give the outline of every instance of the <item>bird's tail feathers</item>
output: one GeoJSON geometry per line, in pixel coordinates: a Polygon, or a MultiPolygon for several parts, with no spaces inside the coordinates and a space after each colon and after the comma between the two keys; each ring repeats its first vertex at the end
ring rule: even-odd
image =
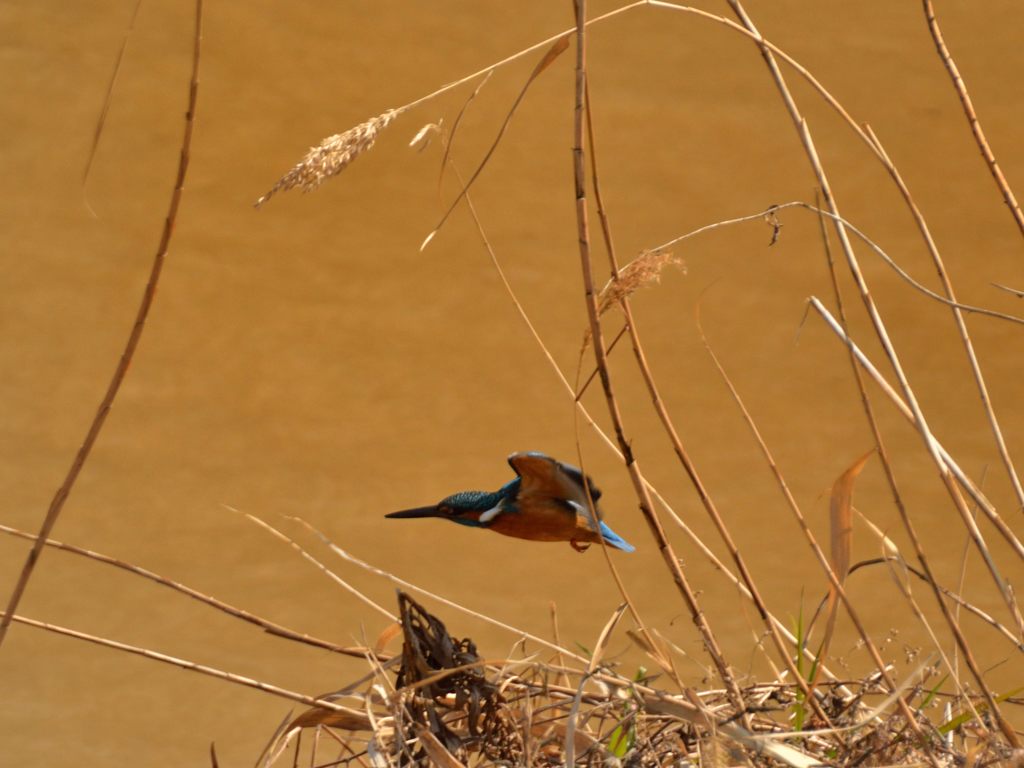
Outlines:
{"type": "Polygon", "coordinates": [[[625,552],[630,553],[635,551],[635,547],[627,542],[617,534],[608,526],[603,521],[599,521],[600,531],[604,540],[607,544],[625,552]]]}

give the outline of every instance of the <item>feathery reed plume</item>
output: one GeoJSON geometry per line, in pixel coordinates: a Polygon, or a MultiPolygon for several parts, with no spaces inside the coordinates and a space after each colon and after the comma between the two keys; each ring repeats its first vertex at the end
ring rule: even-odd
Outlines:
{"type": "Polygon", "coordinates": [[[379,133],[391,123],[403,110],[391,109],[344,132],[327,137],[314,147],[266,193],[256,201],[255,207],[259,208],[276,193],[299,187],[304,192],[309,192],[317,188],[327,179],[340,173],[356,158],[373,147],[379,133]]]}
{"type": "Polygon", "coordinates": [[[617,278],[610,280],[601,290],[598,297],[598,305],[599,314],[604,314],[608,309],[633,293],[639,288],[660,281],[662,271],[668,264],[676,264],[685,274],[686,268],[681,258],[671,253],[657,250],[646,250],[620,270],[617,278]]]}
{"type": "MultiPolygon", "coordinates": [[[[598,317],[602,316],[613,306],[617,305],[623,299],[627,298],[640,288],[660,281],[661,273],[668,264],[675,264],[685,273],[687,268],[681,257],[659,249],[644,250],[643,252],[619,271],[616,277],[608,281],[598,294],[598,317]]],[[[584,331],[581,353],[587,349],[591,341],[591,330],[588,326],[584,331]]],[[[609,351],[614,344],[609,346],[609,351]]]]}

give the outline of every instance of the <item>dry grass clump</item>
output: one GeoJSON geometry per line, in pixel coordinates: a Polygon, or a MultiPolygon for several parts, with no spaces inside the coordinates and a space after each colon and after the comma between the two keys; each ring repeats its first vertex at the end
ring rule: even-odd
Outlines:
{"type": "Polygon", "coordinates": [[[400,110],[391,109],[344,132],[327,137],[314,147],[266,193],[256,201],[255,206],[259,208],[279,191],[285,191],[298,187],[304,192],[312,191],[329,178],[338,174],[361,154],[372,148],[379,134],[400,114],[400,110]]]}
{"type": "Polygon", "coordinates": [[[535,655],[516,660],[483,660],[471,639],[453,639],[443,623],[406,594],[399,591],[401,654],[389,658],[366,650],[372,672],[360,682],[322,698],[333,701],[344,696],[360,699],[368,716],[361,724],[324,709],[310,709],[280,728],[257,764],[265,768],[273,765],[470,766],[667,766],[784,765],[807,768],[817,765],[864,766],[932,764],[941,766],[1023,764],[1022,757],[980,730],[971,731],[966,722],[936,725],[923,713],[938,710],[933,670],[924,670],[923,681],[908,692],[924,743],[910,730],[877,673],[862,680],[828,682],[817,687],[814,694],[831,727],[814,718],[796,686],[779,682],[748,685],[742,689],[742,710],[737,710],[724,690],[670,692],[654,687],[658,676],[648,677],[643,669],[625,676],[611,664],[591,664],[585,669],[538,661],[535,655]],[[736,724],[749,718],[750,731],[736,724]],[[954,733],[962,747],[954,750],[954,733]],[[337,757],[324,756],[329,747],[337,757]]]}

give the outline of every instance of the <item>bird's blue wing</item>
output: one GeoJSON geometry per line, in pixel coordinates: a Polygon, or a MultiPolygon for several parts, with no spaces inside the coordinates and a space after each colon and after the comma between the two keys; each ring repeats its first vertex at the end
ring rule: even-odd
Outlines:
{"type": "MultiPolygon", "coordinates": [[[[562,463],[540,452],[530,451],[511,454],[508,458],[508,462],[522,480],[522,492],[527,495],[534,494],[586,503],[586,496],[582,471],[574,466],[562,463]]],[[[587,481],[592,499],[596,502],[602,493],[588,476],[587,481]]]]}

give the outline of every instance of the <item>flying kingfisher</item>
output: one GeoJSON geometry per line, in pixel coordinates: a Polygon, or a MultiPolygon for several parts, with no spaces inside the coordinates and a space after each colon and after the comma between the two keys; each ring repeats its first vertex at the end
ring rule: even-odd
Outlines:
{"type": "Polygon", "coordinates": [[[615,533],[600,519],[601,513],[596,504],[601,494],[588,476],[585,481],[581,469],[560,462],[540,452],[514,452],[507,461],[518,476],[494,492],[464,491],[448,496],[435,505],[388,513],[387,518],[443,518],[463,525],[489,529],[504,535],[535,541],[568,541],[576,551],[585,551],[590,543],[601,542],[626,552],[633,552],[635,548],[615,533]],[[584,481],[589,489],[597,521],[592,522],[584,481]]]}

